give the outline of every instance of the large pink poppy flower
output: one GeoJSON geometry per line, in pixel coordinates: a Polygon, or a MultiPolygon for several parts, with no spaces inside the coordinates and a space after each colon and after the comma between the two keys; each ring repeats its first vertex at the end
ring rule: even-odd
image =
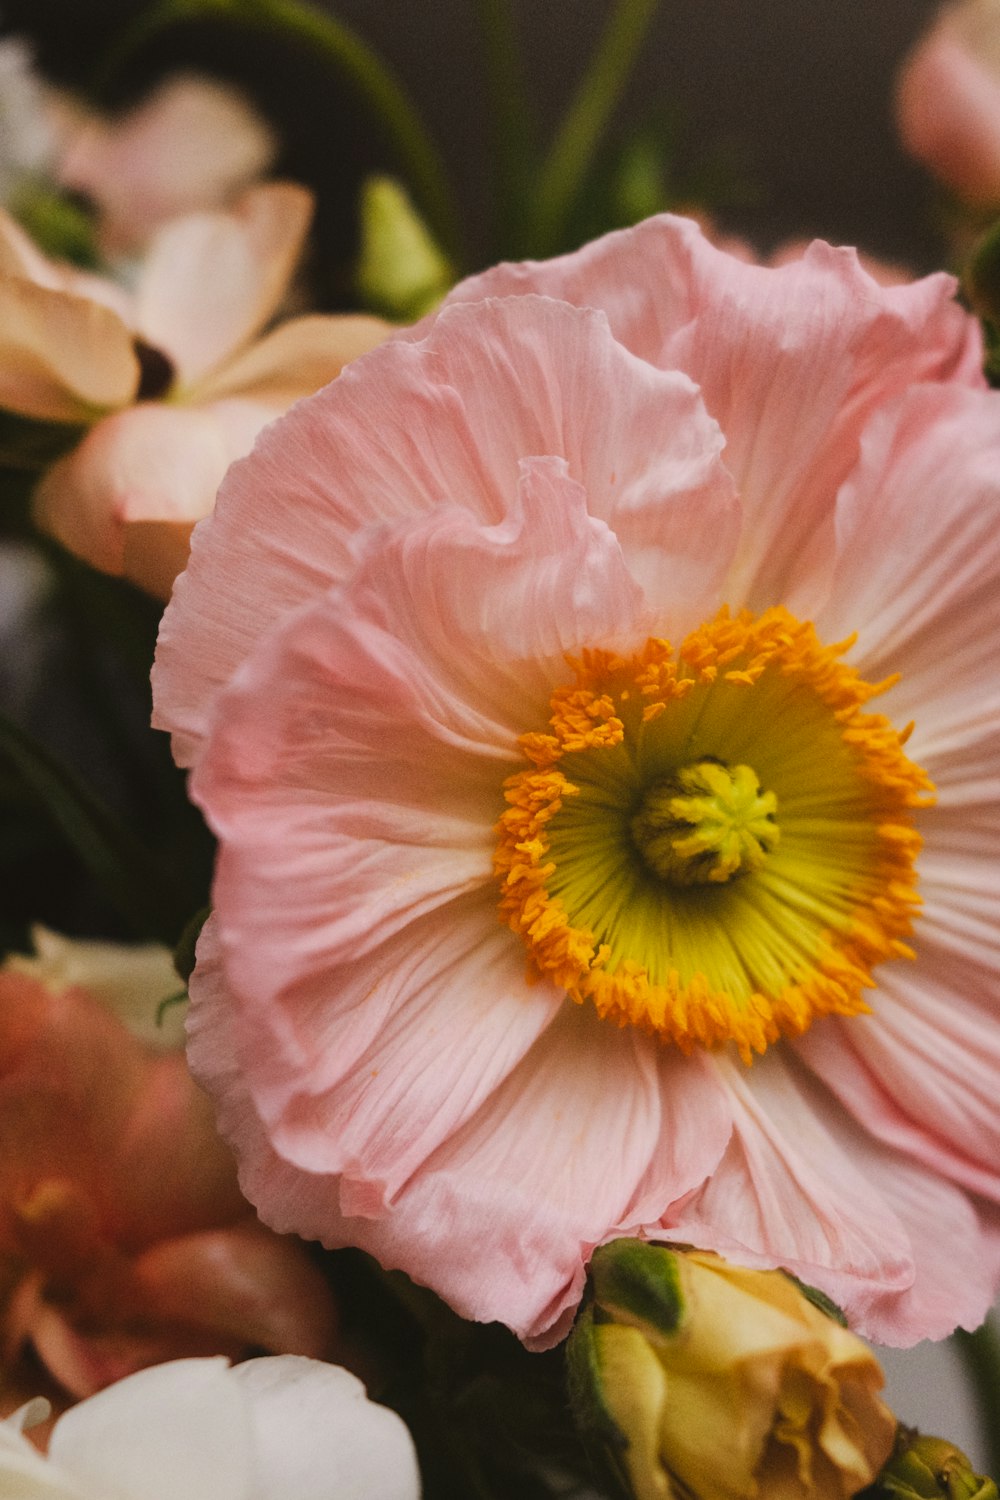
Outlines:
{"type": "Polygon", "coordinates": [[[976,326],[953,304],[948,277],[883,288],[847,252],[815,244],[800,262],[766,269],[727,257],[684,220],[659,218],[551,263],[503,267],[460,285],[434,320],[371,354],[272,428],[229,474],[165,618],[155,676],[157,713],[221,842],[214,902],[194,981],[189,1054],[240,1157],[243,1186],[269,1222],[338,1245],[353,1242],[434,1287],[467,1317],[502,1320],[531,1340],[550,1341],[568,1326],[592,1247],[618,1234],[685,1241],[754,1267],[784,1266],[844,1305],[857,1329],[906,1344],[982,1318],[1000,1271],[1000,1028],[997,1013],[1000,698],[994,670],[1000,621],[1000,398],[983,388],[976,326]]]}

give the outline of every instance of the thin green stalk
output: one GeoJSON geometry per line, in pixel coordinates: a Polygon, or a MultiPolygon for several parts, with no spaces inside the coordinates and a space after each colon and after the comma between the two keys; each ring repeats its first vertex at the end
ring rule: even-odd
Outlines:
{"type": "Polygon", "coordinates": [[[499,257],[522,253],[523,226],[528,184],[535,151],[535,124],[526,91],[514,18],[509,0],[477,0],[483,41],[490,98],[494,161],[496,167],[494,188],[495,208],[494,250],[499,257]]]}
{"type": "Polygon", "coordinates": [[[533,253],[548,254],[559,248],[566,222],[593,160],[594,154],[658,5],[658,0],[618,0],[557,135],[538,179],[533,220],[533,253]]]}
{"type": "Polygon", "coordinates": [[[968,1381],[975,1399],[986,1450],[988,1470],[991,1477],[1000,1481],[1000,1336],[992,1319],[988,1318],[979,1329],[971,1333],[959,1329],[954,1336],[954,1343],[962,1359],[968,1381]]]}
{"type": "Polygon", "coordinates": [[[436,236],[454,260],[458,257],[460,234],[458,213],[442,160],[413,104],[387,65],[365,41],[341,21],[298,0],[159,0],[123,33],[96,81],[97,92],[103,92],[137,51],[171,25],[207,19],[282,34],[301,43],[332,66],[339,77],[354,85],[382,124],[408,182],[436,236]]]}

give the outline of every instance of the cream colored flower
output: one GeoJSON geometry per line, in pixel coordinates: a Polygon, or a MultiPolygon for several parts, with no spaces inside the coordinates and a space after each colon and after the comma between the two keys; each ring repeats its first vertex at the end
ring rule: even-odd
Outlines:
{"type": "Polygon", "coordinates": [[[285,294],[311,221],[312,199],[307,190],[289,183],[271,183],[248,191],[231,212],[198,212],[170,222],[155,236],[131,294],[111,281],[48,261],[10,217],[0,214],[0,407],[19,416],[67,425],[67,444],[73,443],[73,423],[89,429],[78,444],[46,472],[35,494],[37,524],[95,567],[128,577],[155,595],[167,597],[175,575],[185,564],[191,528],[211,510],[218,484],[231,461],[249,451],[259,430],[298,399],[328,383],[352,359],[385,338],[388,326],[368,316],[302,316],[266,330],[285,294]]]}
{"type": "Polygon", "coordinates": [[[0,1500],[251,1500],[417,1500],[420,1486],[412,1440],[402,1421],[390,1410],[368,1401],[361,1381],[343,1369],[298,1356],[257,1359],[231,1369],[223,1358],[180,1360],[143,1370],[70,1409],[54,1425],[46,1458],[23,1435],[22,1426],[43,1416],[48,1403],[37,1403],[0,1426],[0,1500]]]}

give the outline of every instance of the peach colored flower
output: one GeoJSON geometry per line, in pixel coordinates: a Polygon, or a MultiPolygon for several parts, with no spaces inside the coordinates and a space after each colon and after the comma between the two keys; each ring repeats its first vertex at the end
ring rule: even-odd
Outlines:
{"type": "Polygon", "coordinates": [[[274,133],[238,90],[220,81],[194,74],[178,74],[165,79],[145,100],[119,118],[85,115],[70,122],[52,171],[57,182],[88,197],[96,207],[101,248],[109,257],[142,250],[156,230],[173,218],[201,209],[223,207],[268,171],[278,151],[274,133]]]}
{"type": "MultiPolygon", "coordinates": [[[[325,1353],[331,1334],[331,1307],[326,1285],[296,1242],[280,1239],[260,1224],[239,1192],[231,1155],[215,1134],[208,1103],[189,1077],[182,1053],[156,1052],[131,1035],[111,1009],[86,988],[61,982],[49,958],[10,963],[0,973],[0,1130],[5,1145],[0,1165],[0,1339],[7,1371],[29,1346],[63,1388],[81,1397],[142,1366],[181,1355],[221,1352],[236,1356],[253,1347],[313,1355],[325,1353]]],[[[127,950],[119,950],[103,973],[90,947],[80,959],[96,990],[120,1006],[134,1003],[136,984],[126,982],[127,950]]],[[[163,996],[167,954],[139,951],[137,972],[147,988],[149,1019],[163,996]]],[[[73,964],[68,944],[59,963],[64,971],[73,964]]]]}
{"type": "Polygon", "coordinates": [[[131,295],[111,281],[48,262],[12,220],[0,214],[0,406],[25,417],[90,427],[76,447],[44,474],[35,494],[35,517],[41,527],[98,569],[127,576],[159,597],[167,597],[175,575],[184,565],[191,526],[211,509],[218,483],[232,459],[248,452],[261,426],[336,376],[347,361],[385,337],[387,325],[365,316],[295,318],[261,334],[281,303],[300,252],[312,211],[311,194],[294,184],[274,183],[250,190],[231,212],[197,213],[172,221],[156,234],[131,295]]]}
{"type": "Polygon", "coordinates": [[[1000,1033],[996,976],[1000,927],[1000,713],[995,664],[1000,625],[1000,397],[984,388],[978,327],[953,301],[950,277],[880,287],[849,252],[816,243],[799,262],[766,269],[725,256],[689,222],[664,216],[552,262],[498,267],[457,287],[436,317],[369,355],[275,426],[229,475],[164,619],[154,677],[156,712],[220,841],[214,908],[192,984],[189,1055],[241,1160],[242,1183],[268,1222],[337,1244],[356,1243],[442,1292],[462,1313],[550,1341],[568,1326],[591,1248],[618,1235],[683,1241],[755,1268],[782,1266],[829,1293],[872,1338],[901,1344],[979,1321],[1000,1279],[1000,1033]]]}
{"type": "Polygon", "coordinates": [[[996,209],[1000,204],[1000,4],[995,0],[962,0],[942,7],[933,25],[905,60],[897,83],[896,114],[903,143],[944,185],[971,206],[996,209]]]}

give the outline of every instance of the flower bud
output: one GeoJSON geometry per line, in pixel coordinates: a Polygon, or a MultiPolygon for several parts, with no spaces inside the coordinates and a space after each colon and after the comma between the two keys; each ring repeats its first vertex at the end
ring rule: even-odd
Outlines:
{"type": "Polygon", "coordinates": [[[434,307],[455,280],[452,268],[401,185],[389,176],[370,177],[363,188],[361,208],[362,245],[357,272],[357,289],[369,306],[388,318],[405,321],[416,320],[434,307]]]}
{"type": "Polygon", "coordinates": [[[675,1490],[707,1500],[807,1500],[844,1500],[872,1482],[892,1448],[896,1423],[877,1393],[884,1380],[875,1356],[860,1340],[812,1302],[784,1273],[743,1270],[713,1255],[620,1239],[596,1251],[591,1266],[590,1295],[568,1345],[571,1392],[578,1421],[585,1432],[600,1439],[620,1464],[638,1500],[668,1500],[675,1490]]]}
{"type": "Polygon", "coordinates": [[[900,1427],[893,1454],[872,1489],[871,1500],[997,1500],[998,1491],[996,1481],[975,1472],[968,1457],[952,1443],[944,1439],[923,1435],[914,1430],[900,1427]]]}
{"type": "Polygon", "coordinates": [[[959,0],[941,7],[932,26],[902,64],[897,90],[896,113],[903,144],[917,158],[960,200],[971,207],[1000,207],[1000,0],[959,0]]]}

